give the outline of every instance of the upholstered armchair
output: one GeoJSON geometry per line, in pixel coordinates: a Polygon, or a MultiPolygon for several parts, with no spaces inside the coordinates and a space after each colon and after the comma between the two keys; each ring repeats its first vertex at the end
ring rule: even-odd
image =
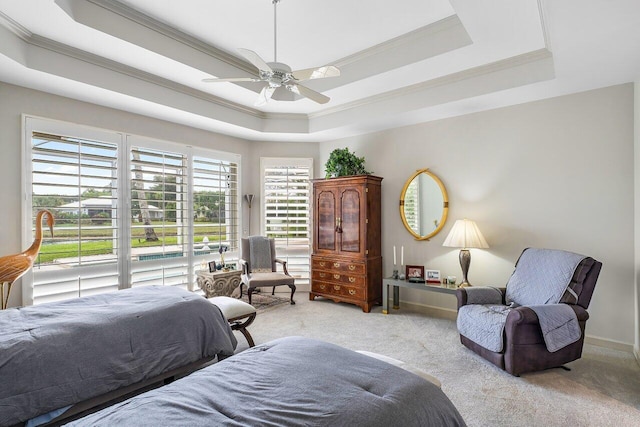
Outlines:
{"type": "Polygon", "coordinates": [[[272,295],[274,294],[276,286],[286,285],[291,289],[290,304],[295,304],[293,297],[296,289],[294,278],[288,273],[287,262],[276,257],[275,241],[262,236],[250,236],[250,238],[241,238],[241,256],[240,263],[242,267],[242,281],[240,287],[240,296],[242,296],[243,286],[247,286],[248,302],[251,304],[253,294],[256,288],[267,287],[272,287],[272,295]],[[277,272],[277,264],[281,264],[284,272],[277,272]]]}
{"type": "Polygon", "coordinates": [[[486,359],[515,376],[525,373],[557,367],[580,358],[582,353],[585,327],[589,315],[587,311],[602,265],[593,258],[558,250],[528,248],[523,251],[505,288],[479,287],[461,288],[456,291],[458,303],[458,315],[457,324],[462,344],[486,359]]]}

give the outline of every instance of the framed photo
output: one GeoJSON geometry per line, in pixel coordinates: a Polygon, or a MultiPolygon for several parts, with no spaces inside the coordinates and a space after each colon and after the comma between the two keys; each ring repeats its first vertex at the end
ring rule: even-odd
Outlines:
{"type": "Polygon", "coordinates": [[[424,271],[425,273],[424,266],[422,266],[406,265],[406,279],[408,280],[413,278],[416,279],[424,279],[424,271]]]}
{"type": "Polygon", "coordinates": [[[211,273],[216,272],[217,269],[217,265],[215,261],[212,261],[208,263],[209,271],[211,273]]]}
{"type": "Polygon", "coordinates": [[[438,270],[426,270],[426,281],[429,283],[441,283],[440,271],[438,270]]]}

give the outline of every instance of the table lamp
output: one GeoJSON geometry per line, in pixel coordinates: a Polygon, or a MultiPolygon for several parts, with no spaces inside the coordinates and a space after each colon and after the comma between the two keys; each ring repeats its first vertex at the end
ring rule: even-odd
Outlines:
{"type": "Polygon", "coordinates": [[[471,285],[468,281],[467,276],[470,264],[470,255],[469,248],[489,248],[488,244],[474,221],[465,219],[461,220],[457,220],[445,240],[442,246],[449,247],[454,247],[461,248],[459,255],[459,259],[463,276],[462,281],[459,287],[466,287],[471,285]]]}

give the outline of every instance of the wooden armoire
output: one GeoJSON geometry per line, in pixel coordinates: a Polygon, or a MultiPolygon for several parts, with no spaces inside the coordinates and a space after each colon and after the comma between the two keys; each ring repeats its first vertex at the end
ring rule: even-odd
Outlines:
{"type": "Polygon", "coordinates": [[[317,296],[328,298],[334,301],[354,304],[361,307],[364,312],[369,312],[374,304],[382,304],[381,212],[381,182],[383,178],[369,175],[361,175],[327,179],[313,180],[314,209],[313,224],[313,252],[311,256],[311,291],[309,295],[311,301],[317,296]]]}

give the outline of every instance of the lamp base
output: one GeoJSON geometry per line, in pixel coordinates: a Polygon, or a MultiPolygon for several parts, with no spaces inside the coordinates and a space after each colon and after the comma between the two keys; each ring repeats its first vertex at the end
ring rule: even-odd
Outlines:
{"type": "Polygon", "coordinates": [[[459,256],[459,260],[461,267],[463,278],[462,276],[462,281],[459,287],[467,287],[471,286],[467,278],[469,268],[470,264],[470,253],[468,249],[464,248],[460,250],[459,256]]]}

